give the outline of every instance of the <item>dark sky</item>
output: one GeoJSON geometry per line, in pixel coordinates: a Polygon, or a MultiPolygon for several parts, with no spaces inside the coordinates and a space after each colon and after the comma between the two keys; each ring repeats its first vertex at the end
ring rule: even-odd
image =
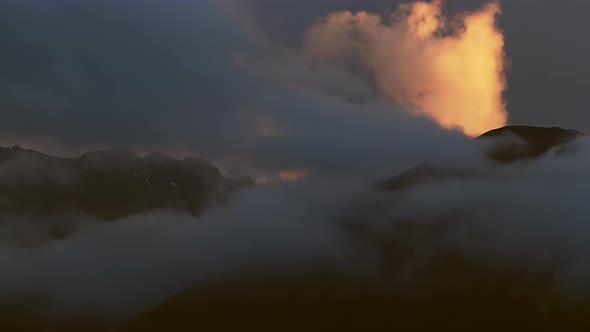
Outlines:
{"type": "Polygon", "coordinates": [[[0,101],[4,118],[0,126],[3,136],[24,136],[31,135],[55,137],[66,144],[152,145],[178,140],[197,141],[203,136],[215,136],[220,122],[224,123],[224,130],[231,130],[233,117],[224,117],[220,112],[226,109],[227,91],[231,90],[231,99],[236,103],[245,95],[250,94],[228,61],[227,55],[238,51],[240,36],[230,20],[222,16],[206,1],[143,1],[123,0],[90,1],[60,0],[51,2],[33,1],[2,1],[1,6],[1,32],[4,45],[0,59],[2,95],[0,101]],[[194,132],[189,123],[209,123],[194,132]]]}
{"type": "MultiPolygon", "coordinates": [[[[263,98],[258,82],[232,65],[236,54],[253,46],[244,35],[244,25],[211,0],[182,1],[94,0],[80,2],[75,0],[2,0],[0,4],[0,39],[3,43],[0,59],[0,104],[2,115],[0,141],[38,137],[50,138],[66,146],[87,147],[99,145],[160,149],[177,144],[187,146],[198,153],[221,156],[250,148],[251,115],[270,106],[263,98]]],[[[506,49],[511,65],[508,73],[509,89],[506,94],[511,124],[524,124],[567,127],[590,132],[590,104],[586,91],[590,74],[590,44],[586,41],[590,23],[584,16],[590,11],[590,2],[570,0],[506,0],[500,22],[507,39],[506,49]]],[[[261,27],[279,44],[292,48],[298,47],[306,27],[319,17],[336,10],[365,10],[378,13],[391,11],[399,0],[333,0],[313,1],[291,0],[239,0],[239,4],[255,16],[261,27]]],[[[450,10],[459,10],[476,7],[479,1],[448,1],[450,10]]]]}

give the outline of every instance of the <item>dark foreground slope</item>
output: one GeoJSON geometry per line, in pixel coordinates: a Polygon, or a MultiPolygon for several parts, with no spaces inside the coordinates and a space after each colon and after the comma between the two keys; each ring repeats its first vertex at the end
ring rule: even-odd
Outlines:
{"type": "Polygon", "coordinates": [[[560,302],[546,280],[533,278],[525,273],[510,271],[491,271],[484,267],[472,265],[449,256],[448,267],[444,267],[440,261],[430,272],[428,279],[403,289],[389,288],[378,282],[358,282],[343,274],[339,275],[318,273],[298,276],[260,276],[256,278],[220,281],[210,284],[201,284],[174,297],[130,323],[123,331],[167,331],[174,330],[191,331],[196,330],[219,331],[497,331],[589,331],[590,323],[587,318],[590,313],[587,305],[572,305],[560,302]],[[458,267],[452,264],[465,264],[458,267]]]}
{"type": "Polygon", "coordinates": [[[218,169],[205,160],[192,158],[177,160],[161,154],[151,154],[141,159],[131,152],[118,150],[88,152],[78,158],[57,158],[16,146],[11,148],[0,148],[0,216],[49,217],[53,215],[66,215],[85,216],[108,220],[157,209],[175,209],[198,214],[207,207],[224,201],[230,192],[243,185],[252,184],[248,179],[237,180],[225,178],[218,169]]]}

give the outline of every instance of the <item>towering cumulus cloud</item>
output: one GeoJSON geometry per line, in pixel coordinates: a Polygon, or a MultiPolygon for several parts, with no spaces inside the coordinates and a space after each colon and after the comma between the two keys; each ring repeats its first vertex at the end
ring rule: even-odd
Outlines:
{"type": "Polygon", "coordinates": [[[306,38],[306,51],[310,61],[353,63],[357,60],[372,74],[381,93],[402,105],[409,111],[425,115],[432,118],[445,128],[460,128],[467,134],[472,136],[480,134],[490,129],[505,125],[507,118],[502,94],[506,86],[504,71],[504,37],[496,25],[496,16],[502,12],[498,2],[486,3],[478,11],[447,17],[442,11],[442,0],[430,2],[416,2],[400,6],[395,12],[386,17],[365,12],[336,12],[322,19],[309,29],[306,38]]]}

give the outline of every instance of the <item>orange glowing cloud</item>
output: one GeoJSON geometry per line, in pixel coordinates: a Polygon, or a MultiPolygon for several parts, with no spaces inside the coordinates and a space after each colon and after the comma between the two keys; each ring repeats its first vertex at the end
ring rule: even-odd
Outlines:
{"type": "Polygon", "coordinates": [[[278,172],[278,178],[283,181],[290,182],[295,182],[305,178],[309,175],[307,171],[299,169],[288,169],[286,170],[282,170],[278,172]]]}
{"type": "Polygon", "coordinates": [[[461,14],[451,18],[444,16],[442,9],[442,1],[418,2],[402,5],[393,14],[384,20],[381,16],[363,12],[356,13],[342,12],[332,14],[318,22],[309,29],[306,38],[306,57],[312,61],[328,62],[343,61],[355,56],[372,72],[381,93],[410,111],[428,116],[446,128],[459,128],[468,135],[474,136],[506,124],[507,116],[502,94],[506,87],[504,71],[504,38],[496,23],[496,18],[501,12],[499,2],[487,3],[477,11],[461,14]]]}

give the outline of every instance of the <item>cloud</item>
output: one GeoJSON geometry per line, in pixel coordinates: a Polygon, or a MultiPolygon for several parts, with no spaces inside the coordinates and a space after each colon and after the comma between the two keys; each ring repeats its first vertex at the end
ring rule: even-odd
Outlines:
{"type": "Polygon", "coordinates": [[[300,168],[322,173],[339,172],[369,175],[373,177],[410,166],[412,163],[430,158],[434,160],[458,160],[478,153],[467,138],[458,132],[446,131],[426,119],[405,114],[400,108],[385,101],[374,104],[352,104],[337,98],[307,93],[293,94],[286,98],[279,94],[268,94],[268,103],[277,106],[277,121],[287,134],[276,137],[263,137],[257,144],[253,151],[262,168],[300,168]],[[435,146],[455,146],[453,150],[436,149],[435,146]]]}
{"type": "MultiPolygon", "coordinates": [[[[242,174],[250,162],[255,170],[267,164],[287,164],[286,160],[295,160],[302,147],[295,144],[310,144],[303,136],[316,137],[318,143],[335,147],[340,138],[352,139],[348,130],[354,121],[363,121],[362,126],[379,125],[380,130],[358,129],[358,141],[348,145],[352,150],[337,153],[363,153],[362,144],[372,144],[379,154],[385,154],[382,142],[399,140],[399,136],[389,135],[382,121],[398,121],[400,117],[366,110],[390,108],[397,113],[397,106],[385,105],[376,95],[373,87],[357,75],[337,66],[309,66],[298,51],[286,48],[269,39],[265,31],[256,28],[257,21],[231,12],[213,1],[176,2],[163,6],[148,4],[137,7],[131,2],[93,2],[81,4],[64,0],[51,4],[10,2],[2,12],[12,17],[7,22],[22,34],[10,36],[16,41],[23,35],[39,49],[22,42],[3,54],[7,86],[2,107],[6,109],[2,141],[14,144],[17,138],[26,146],[73,156],[84,148],[97,146],[126,147],[142,151],[182,146],[196,154],[216,160],[225,168],[242,174]],[[267,161],[264,152],[270,147],[284,157],[285,162],[267,161]],[[287,136],[260,141],[260,132],[265,130],[287,136]],[[38,56],[20,58],[11,55],[12,50],[38,56]],[[42,31],[26,25],[34,16],[42,31]],[[280,142],[286,142],[285,151],[278,152],[280,142]],[[361,114],[371,114],[366,121],[361,114]]],[[[431,131],[422,120],[416,120],[416,126],[431,131]]],[[[302,160],[299,164],[316,163],[302,160]]]]}
{"type": "Polygon", "coordinates": [[[488,3],[479,10],[456,17],[447,17],[442,13],[442,1],[420,2],[399,6],[397,11],[385,18],[365,12],[344,12],[334,13],[319,21],[306,34],[306,51],[312,60],[333,62],[356,58],[372,72],[381,93],[413,112],[425,114],[447,128],[461,128],[466,134],[474,136],[505,125],[507,117],[502,96],[505,87],[503,50],[504,40],[502,33],[497,29],[495,20],[500,11],[499,3],[488,3]]]}
{"type": "Polygon", "coordinates": [[[251,95],[246,79],[230,66],[232,54],[242,47],[243,40],[233,23],[212,1],[175,1],[162,5],[153,3],[138,5],[133,1],[92,1],[83,3],[61,0],[52,3],[7,1],[2,4],[3,21],[9,28],[3,30],[4,39],[8,46],[0,56],[0,65],[4,74],[2,79],[3,137],[43,136],[50,137],[63,144],[88,146],[101,145],[127,147],[140,145],[163,146],[187,142],[193,145],[206,141],[211,149],[223,149],[227,134],[219,135],[220,131],[238,136],[239,117],[233,110],[251,95]],[[215,38],[211,38],[211,31],[215,31],[215,38]]]}
{"type": "MultiPolygon", "coordinates": [[[[119,316],[138,313],[157,304],[166,298],[202,279],[221,276],[242,271],[298,270],[314,264],[335,264],[350,256],[352,251],[344,246],[344,237],[330,221],[330,215],[336,212],[340,200],[350,196],[356,189],[351,183],[324,183],[326,190],[304,184],[262,187],[237,195],[229,207],[212,211],[197,220],[188,215],[165,213],[133,216],[110,223],[94,223],[90,219],[80,227],[79,231],[60,241],[46,241],[27,247],[12,243],[0,242],[0,265],[5,272],[0,277],[0,293],[4,299],[33,294],[48,297],[57,312],[83,315],[88,313],[119,316]],[[351,191],[336,192],[334,186],[345,187],[351,191]]],[[[28,230],[29,234],[38,238],[38,233],[28,230]]]]}
{"type": "MultiPolygon", "coordinates": [[[[586,267],[585,258],[589,250],[585,238],[590,230],[585,223],[590,213],[585,203],[586,172],[590,158],[590,143],[586,138],[576,141],[576,153],[557,157],[551,153],[539,160],[499,167],[483,164],[474,164],[470,166],[477,176],[463,177],[437,182],[425,183],[409,190],[396,193],[388,193],[374,200],[360,200],[369,204],[358,212],[363,216],[371,206],[381,206],[378,214],[366,214],[365,222],[376,230],[393,229],[402,225],[420,228],[439,229],[435,236],[446,249],[453,248],[477,262],[487,262],[508,269],[528,269],[532,276],[551,274],[555,286],[570,298],[587,299],[576,294],[586,294],[590,286],[587,282],[590,270],[586,267]]],[[[431,233],[414,241],[433,241],[431,233]]]]}
{"type": "MultiPolygon", "coordinates": [[[[590,131],[589,122],[585,110],[590,106],[584,92],[588,75],[586,66],[581,66],[590,55],[590,47],[585,43],[578,42],[583,36],[583,32],[588,30],[590,24],[583,16],[590,9],[590,2],[571,0],[566,1],[546,0],[502,1],[503,13],[498,19],[505,36],[505,48],[510,65],[507,72],[508,89],[505,96],[510,113],[510,123],[514,124],[548,126],[557,126],[585,131],[590,131]]],[[[254,11],[262,28],[270,34],[274,40],[291,48],[303,48],[304,33],[317,19],[335,12],[349,11],[353,13],[361,11],[377,14],[390,13],[399,5],[410,1],[396,0],[328,0],[320,2],[306,2],[304,6],[299,0],[247,0],[239,2],[245,3],[254,11]]],[[[450,18],[456,13],[476,10],[487,1],[473,0],[452,0],[445,3],[445,12],[450,18]]]]}
{"type": "MultiPolygon", "coordinates": [[[[534,161],[506,166],[499,166],[466,156],[463,161],[438,160],[476,171],[477,176],[429,183],[401,192],[382,192],[370,186],[364,177],[340,176],[336,172],[331,176],[306,178],[295,182],[261,187],[238,193],[227,207],[211,210],[197,220],[186,215],[163,212],[126,218],[109,223],[97,223],[90,219],[77,221],[77,231],[58,241],[43,236],[44,230],[37,225],[21,222],[2,225],[3,231],[19,235],[0,241],[0,267],[5,272],[0,277],[0,293],[6,299],[29,295],[47,296],[56,311],[70,315],[101,315],[125,317],[143,312],[169,297],[206,280],[221,280],[248,275],[260,275],[261,280],[273,273],[301,275],[319,268],[333,268],[344,277],[372,283],[384,296],[399,289],[418,295],[437,278],[442,278],[436,289],[441,291],[462,292],[465,285],[456,288],[444,278],[465,278],[466,282],[488,280],[501,283],[502,287],[521,287],[511,273],[525,273],[524,285],[550,274],[549,287],[557,292],[551,300],[533,289],[525,291],[526,301],[548,300],[552,305],[587,299],[582,295],[588,288],[588,271],[584,259],[588,252],[586,218],[590,214],[585,203],[585,175],[590,159],[589,143],[582,139],[575,154],[547,157],[534,161]],[[454,260],[441,271],[438,263],[442,256],[454,260]]],[[[475,301],[487,301],[476,296],[475,301]]]]}
{"type": "MultiPolygon", "coordinates": [[[[250,15],[244,24],[212,1],[185,2],[174,1],[164,5],[146,3],[139,6],[132,1],[92,1],[83,3],[61,0],[50,3],[38,1],[7,1],[2,3],[3,39],[7,46],[0,56],[3,118],[2,137],[11,142],[34,136],[48,138],[53,142],[46,150],[58,146],[70,155],[95,146],[132,147],[152,150],[184,145],[199,154],[224,159],[246,148],[235,143],[251,139],[248,111],[270,107],[259,103],[257,80],[233,65],[236,56],[257,43],[252,41],[253,36],[292,51],[302,48],[303,34],[317,19],[338,11],[381,13],[391,12],[404,1],[328,1],[301,5],[300,1],[287,0],[277,1],[259,0],[238,2],[250,15]],[[244,34],[245,26],[250,26],[254,32],[244,34]]],[[[504,14],[499,19],[506,36],[506,48],[512,64],[508,77],[510,88],[506,95],[514,123],[564,126],[582,130],[584,102],[579,96],[579,62],[569,57],[582,58],[588,51],[582,43],[571,42],[584,28],[584,19],[569,17],[585,12],[585,2],[571,1],[560,4],[548,1],[513,1],[504,3],[504,14]],[[560,33],[549,25],[536,25],[555,20],[569,23],[558,25],[568,33],[560,33]],[[532,12],[539,18],[528,22],[525,30],[520,22],[532,12]],[[524,41],[531,38],[539,40],[533,45],[524,41]]],[[[283,62],[282,57],[264,56],[266,72],[279,72],[285,85],[307,86],[315,91],[334,96],[344,96],[355,102],[372,101],[377,92],[367,73],[351,73],[336,66],[307,67],[300,60],[283,62]]],[[[449,17],[460,11],[478,9],[482,1],[452,1],[445,10],[449,17]]]]}

